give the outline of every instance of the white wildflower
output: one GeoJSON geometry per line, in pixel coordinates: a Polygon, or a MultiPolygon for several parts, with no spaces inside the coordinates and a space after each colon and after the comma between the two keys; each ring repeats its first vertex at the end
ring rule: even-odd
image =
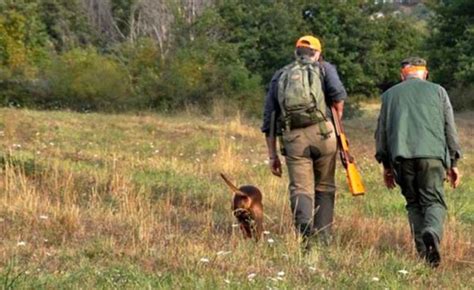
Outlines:
{"type": "Polygon", "coordinates": [[[217,252],[218,257],[219,256],[222,256],[227,255],[231,253],[231,251],[221,251],[217,252]]]}
{"type": "Polygon", "coordinates": [[[224,281],[226,284],[230,284],[231,283],[230,280],[226,279],[224,279],[224,281]]]}
{"type": "Polygon", "coordinates": [[[201,258],[200,261],[202,263],[209,263],[209,259],[207,258],[201,258]]]}
{"type": "Polygon", "coordinates": [[[397,272],[403,275],[409,274],[408,273],[408,271],[404,269],[400,270],[397,272]]]}
{"type": "Polygon", "coordinates": [[[48,218],[48,216],[46,215],[40,215],[39,218],[43,220],[47,220],[48,218]]]}
{"type": "Polygon", "coordinates": [[[283,271],[281,271],[277,273],[277,276],[281,277],[285,275],[285,272],[283,271]]]}
{"type": "Polygon", "coordinates": [[[307,268],[310,269],[308,270],[315,272],[316,270],[316,268],[312,266],[311,266],[307,268]]]}
{"type": "Polygon", "coordinates": [[[249,280],[253,280],[256,276],[258,274],[254,273],[250,273],[247,277],[249,280]]]}
{"type": "Polygon", "coordinates": [[[380,280],[378,277],[374,277],[373,276],[372,281],[377,282],[380,280]]]}
{"type": "Polygon", "coordinates": [[[264,231],[263,234],[265,235],[269,235],[271,233],[268,231],[264,231]]]}
{"type": "Polygon", "coordinates": [[[270,238],[266,241],[270,244],[273,244],[275,241],[271,238],[270,238]]]}
{"type": "Polygon", "coordinates": [[[25,246],[26,244],[26,242],[22,241],[21,241],[17,243],[17,246],[25,246]]]}

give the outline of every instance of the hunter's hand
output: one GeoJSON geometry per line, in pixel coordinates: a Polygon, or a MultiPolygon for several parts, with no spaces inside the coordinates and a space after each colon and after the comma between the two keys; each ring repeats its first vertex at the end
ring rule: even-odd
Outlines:
{"type": "Polygon", "coordinates": [[[448,180],[450,183],[452,188],[456,188],[460,183],[460,176],[459,171],[457,167],[453,167],[449,169],[448,168],[447,175],[448,180]]]}
{"type": "Polygon", "coordinates": [[[278,156],[274,156],[276,157],[270,157],[269,159],[269,163],[272,174],[278,177],[281,177],[282,175],[282,169],[280,160],[278,156]]]}
{"type": "Polygon", "coordinates": [[[395,181],[393,169],[389,168],[391,169],[384,169],[383,178],[384,178],[384,182],[386,186],[388,189],[392,189],[396,187],[395,181]]]}

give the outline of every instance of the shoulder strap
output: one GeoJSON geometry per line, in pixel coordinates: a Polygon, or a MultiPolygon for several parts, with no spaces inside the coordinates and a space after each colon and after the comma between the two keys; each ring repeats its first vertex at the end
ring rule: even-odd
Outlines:
{"type": "Polygon", "coordinates": [[[319,61],[321,62],[318,62],[320,70],[320,72],[321,86],[324,93],[326,96],[326,86],[325,84],[326,70],[323,64],[323,61],[319,61]]]}
{"type": "Polygon", "coordinates": [[[278,90],[277,91],[277,96],[278,102],[280,106],[281,113],[284,118],[286,117],[286,111],[284,105],[284,101],[281,90],[281,84],[280,86],[281,81],[287,81],[281,78],[287,78],[288,71],[292,70],[294,67],[299,66],[299,63],[296,61],[293,62],[287,65],[282,69],[282,73],[280,75],[278,79],[277,86],[278,90]]]}

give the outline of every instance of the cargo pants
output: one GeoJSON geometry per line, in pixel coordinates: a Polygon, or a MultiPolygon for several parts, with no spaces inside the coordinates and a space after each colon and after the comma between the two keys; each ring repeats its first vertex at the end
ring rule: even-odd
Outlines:
{"type": "Polygon", "coordinates": [[[304,237],[308,237],[314,234],[320,234],[326,241],[330,236],[333,220],[335,196],[335,170],[337,147],[337,142],[332,122],[326,122],[327,129],[330,133],[325,136],[321,134],[321,128],[320,124],[313,125],[306,127],[284,132],[282,137],[289,177],[290,202],[296,228],[304,237]]]}
{"type": "Polygon", "coordinates": [[[408,212],[408,218],[418,254],[422,257],[425,255],[426,249],[422,236],[425,231],[429,231],[435,234],[441,242],[443,234],[443,224],[445,219],[447,207],[445,201],[443,184],[445,177],[445,169],[441,160],[424,158],[418,158],[416,159],[401,159],[396,162],[394,166],[396,177],[396,182],[400,185],[402,193],[406,200],[406,208],[408,212]]]}

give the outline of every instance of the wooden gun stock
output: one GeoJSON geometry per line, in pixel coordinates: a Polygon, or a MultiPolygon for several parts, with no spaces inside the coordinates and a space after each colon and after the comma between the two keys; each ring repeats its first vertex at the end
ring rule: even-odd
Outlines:
{"type": "Polygon", "coordinates": [[[334,107],[331,107],[333,121],[336,133],[337,140],[340,152],[341,161],[346,171],[346,175],[349,189],[353,196],[364,195],[365,189],[363,184],[361,175],[357,168],[355,164],[354,159],[350,154],[349,150],[349,146],[347,138],[345,134],[337,112],[334,107]]]}

